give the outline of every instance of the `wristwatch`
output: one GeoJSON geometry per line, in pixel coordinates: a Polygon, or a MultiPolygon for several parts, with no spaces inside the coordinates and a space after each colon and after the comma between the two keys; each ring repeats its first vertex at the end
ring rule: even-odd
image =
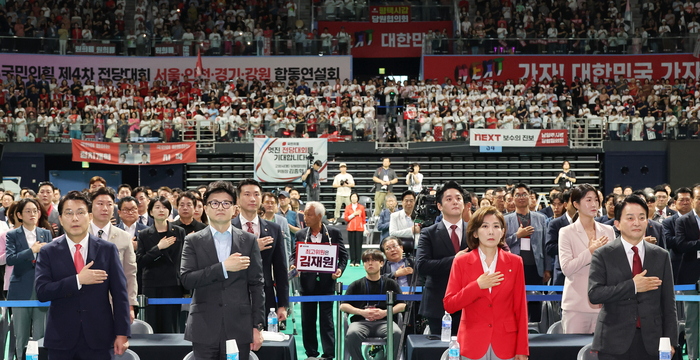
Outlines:
{"type": "Polygon", "coordinates": [[[264,327],[262,323],[260,323],[255,326],[255,327],[257,330],[262,332],[264,329],[264,327]]]}

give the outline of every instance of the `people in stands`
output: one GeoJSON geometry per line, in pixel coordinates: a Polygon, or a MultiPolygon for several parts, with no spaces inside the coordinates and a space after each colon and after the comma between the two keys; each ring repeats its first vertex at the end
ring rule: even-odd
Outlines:
{"type": "MultiPolygon", "coordinates": [[[[350,315],[350,323],[345,338],[345,349],[353,359],[363,359],[362,342],[366,339],[372,337],[379,337],[392,336],[395,344],[399,344],[402,331],[398,324],[398,314],[405,310],[406,304],[398,299],[393,307],[393,323],[392,334],[388,335],[387,301],[379,301],[343,301],[340,306],[340,310],[350,315]]],[[[362,262],[366,273],[366,277],[353,281],[348,287],[345,295],[385,295],[388,290],[397,294],[401,294],[401,289],[397,281],[383,274],[382,270],[385,263],[384,255],[378,249],[367,249],[362,254],[362,262]]],[[[399,358],[400,347],[394,346],[394,358],[399,358]]]]}
{"type": "Polygon", "coordinates": [[[594,220],[597,211],[598,199],[596,188],[588,184],[583,184],[572,188],[570,196],[571,202],[578,212],[578,219],[570,226],[563,227],[559,232],[559,251],[558,256],[562,272],[565,276],[564,289],[562,300],[562,327],[565,334],[590,334],[594,332],[601,306],[591,304],[587,297],[589,274],[592,254],[599,248],[613,240],[615,236],[612,226],[600,224],[594,220]]]}
{"type": "MultiPolygon", "coordinates": [[[[449,272],[449,278],[443,302],[445,310],[456,314],[461,312],[457,336],[462,359],[509,359],[526,360],[529,354],[527,305],[523,259],[504,250],[506,236],[505,229],[506,223],[501,213],[495,207],[489,206],[479,209],[474,213],[465,233],[466,241],[472,251],[454,259],[449,272]]],[[[456,320],[453,315],[453,329],[456,320]]]]}

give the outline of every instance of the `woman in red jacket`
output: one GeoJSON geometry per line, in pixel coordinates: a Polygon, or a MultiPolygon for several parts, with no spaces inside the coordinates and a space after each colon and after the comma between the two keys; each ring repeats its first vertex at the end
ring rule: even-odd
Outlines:
{"type": "Polygon", "coordinates": [[[351,204],[346,206],[344,217],[347,223],[348,239],[350,246],[350,266],[360,266],[362,251],[362,243],[366,220],[366,216],[365,207],[358,203],[359,197],[356,193],[352,193],[350,197],[351,204]]]}
{"type": "Polygon", "coordinates": [[[491,360],[504,359],[527,360],[529,354],[527,308],[522,258],[504,251],[506,230],[503,215],[493,206],[479,208],[472,216],[467,228],[467,243],[472,252],[454,258],[444,300],[445,310],[450,313],[462,310],[458,339],[462,359],[482,359],[491,360]]]}

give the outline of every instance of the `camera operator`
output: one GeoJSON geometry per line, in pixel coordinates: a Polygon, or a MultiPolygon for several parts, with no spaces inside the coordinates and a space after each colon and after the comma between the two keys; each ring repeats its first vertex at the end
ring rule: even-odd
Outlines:
{"type": "Polygon", "coordinates": [[[422,186],[423,174],[420,173],[420,165],[417,163],[412,163],[407,170],[408,173],[406,177],[406,185],[408,185],[410,190],[417,194],[421,192],[423,187],[422,186]]]}
{"type": "Polygon", "coordinates": [[[375,199],[374,197],[375,207],[374,216],[378,216],[383,208],[385,203],[385,196],[393,193],[393,185],[399,181],[394,170],[390,168],[391,162],[389,158],[384,158],[382,167],[380,167],[374,172],[373,179],[375,186],[375,199]]]}
{"type": "Polygon", "coordinates": [[[307,197],[307,202],[314,201],[319,201],[320,195],[320,176],[319,171],[322,166],[322,162],[320,160],[316,160],[311,167],[308,168],[306,172],[302,175],[301,179],[305,182],[307,197]]]}
{"type": "Polygon", "coordinates": [[[334,218],[330,222],[334,222],[338,220],[340,216],[340,209],[342,205],[344,207],[350,204],[350,196],[355,183],[352,175],[347,173],[347,166],[344,162],[339,164],[340,173],[334,177],[334,180],[332,186],[337,189],[335,204],[334,218]]]}

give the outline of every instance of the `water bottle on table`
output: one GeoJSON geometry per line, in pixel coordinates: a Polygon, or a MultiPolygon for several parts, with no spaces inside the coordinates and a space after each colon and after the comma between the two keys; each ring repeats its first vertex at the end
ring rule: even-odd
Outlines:
{"type": "Polygon", "coordinates": [[[274,308],[270,308],[270,312],[268,315],[267,321],[268,325],[268,332],[272,332],[277,333],[278,331],[278,318],[274,308]]]}
{"type": "Polygon", "coordinates": [[[457,340],[457,336],[452,336],[448,350],[448,360],[459,360],[461,359],[460,350],[460,346],[457,340]]]}
{"type": "Polygon", "coordinates": [[[452,320],[451,315],[447,312],[445,312],[445,314],[442,319],[441,341],[448,342],[449,342],[451,338],[451,334],[452,320]]]}
{"type": "Polygon", "coordinates": [[[660,338],[659,349],[659,360],[671,360],[672,356],[672,347],[670,342],[670,338],[666,337],[662,337],[660,338]]]}

